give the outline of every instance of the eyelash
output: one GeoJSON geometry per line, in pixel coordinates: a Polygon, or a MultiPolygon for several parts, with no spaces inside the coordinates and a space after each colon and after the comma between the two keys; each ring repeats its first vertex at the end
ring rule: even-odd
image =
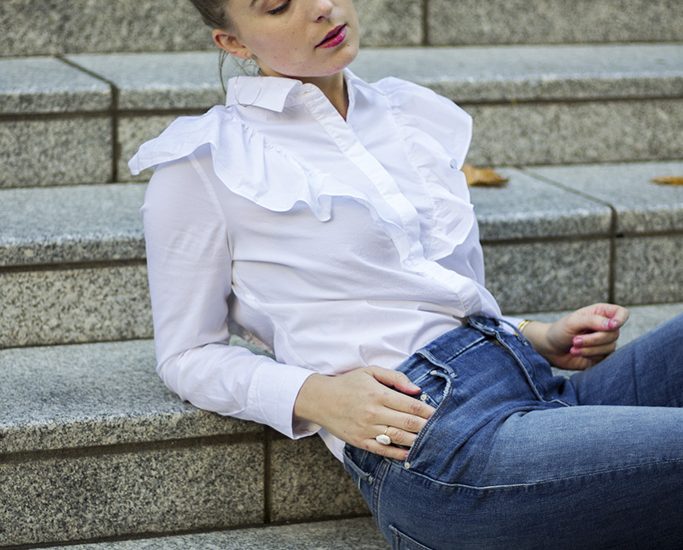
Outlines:
{"type": "Polygon", "coordinates": [[[292,0],[288,0],[282,4],[278,7],[274,9],[268,11],[267,13],[271,15],[278,15],[284,12],[288,8],[291,1],[292,0]]]}

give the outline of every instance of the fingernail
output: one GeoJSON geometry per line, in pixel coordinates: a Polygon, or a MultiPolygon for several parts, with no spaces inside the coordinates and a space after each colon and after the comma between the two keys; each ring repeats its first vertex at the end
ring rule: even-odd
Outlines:
{"type": "Polygon", "coordinates": [[[574,356],[582,355],[581,354],[581,350],[577,348],[573,347],[570,350],[570,354],[574,356]]]}
{"type": "Polygon", "coordinates": [[[608,322],[608,328],[612,329],[617,328],[619,324],[618,320],[614,319],[610,319],[608,322]]]}
{"type": "Polygon", "coordinates": [[[421,391],[421,388],[413,383],[411,381],[410,386],[410,388],[415,391],[421,391]]]}
{"type": "Polygon", "coordinates": [[[578,348],[582,346],[583,344],[583,339],[581,336],[577,336],[573,339],[573,343],[574,347],[578,348]]]}

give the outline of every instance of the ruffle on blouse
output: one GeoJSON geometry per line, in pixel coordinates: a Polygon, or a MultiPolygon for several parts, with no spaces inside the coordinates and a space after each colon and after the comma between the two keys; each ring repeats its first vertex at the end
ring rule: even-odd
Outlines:
{"type": "Polygon", "coordinates": [[[331,196],[339,194],[349,195],[348,190],[332,183],[324,174],[307,169],[279,147],[268,142],[262,135],[245,125],[230,109],[223,106],[216,106],[200,117],[179,117],[158,137],[143,144],[137,153],[129,162],[130,171],[135,175],[146,169],[189,156],[203,146],[210,146],[214,173],[230,191],[267,209],[276,212],[290,211],[298,201],[306,203],[318,220],[325,222],[330,219],[332,205],[331,196]],[[272,183],[283,181],[282,173],[291,175],[286,180],[286,186],[272,183]]]}
{"type": "Polygon", "coordinates": [[[360,190],[345,183],[337,177],[302,163],[278,146],[271,143],[262,135],[245,125],[229,108],[217,105],[199,117],[179,117],[158,137],[143,144],[128,165],[134,176],[146,169],[189,156],[201,147],[210,146],[214,174],[230,191],[262,207],[275,212],[286,212],[293,209],[296,203],[304,202],[319,221],[326,222],[332,218],[332,197],[350,197],[366,207],[375,222],[379,224],[394,242],[402,259],[406,259],[410,253],[403,228],[388,204],[378,203],[360,190]]]}
{"type": "Polygon", "coordinates": [[[465,175],[461,170],[471,141],[472,123],[471,116],[452,102],[428,89],[396,78],[386,78],[377,84],[389,98],[393,115],[402,132],[408,155],[421,177],[432,203],[431,211],[422,221],[427,237],[422,239],[426,259],[434,261],[449,256],[457,246],[467,238],[476,219],[471,203],[465,175]]]}
{"type": "Polygon", "coordinates": [[[216,106],[200,117],[179,117],[158,137],[143,144],[136,155],[129,162],[129,168],[135,176],[143,170],[187,157],[200,148],[209,145],[211,149],[212,166],[216,176],[232,192],[262,207],[275,212],[291,211],[297,202],[304,202],[320,222],[328,222],[332,216],[332,197],[350,197],[365,206],[376,223],[385,230],[395,244],[401,257],[405,259],[409,254],[409,246],[405,239],[404,229],[389,206],[372,199],[360,189],[352,187],[333,175],[302,163],[278,146],[268,142],[267,138],[242,123],[238,116],[226,107],[216,106]]]}
{"type": "MultiPolygon", "coordinates": [[[[343,179],[303,162],[244,123],[232,107],[215,106],[202,116],[178,118],[158,137],[143,144],[129,163],[130,171],[136,175],[146,169],[187,157],[203,146],[210,146],[213,172],[230,191],[262,207],[275,212],[290,211],[298,201],[305,203],[320,222],[330,221],[332,214],[332,197],[339,196],[353,198],[368,208],[372,217],[390,237],[396,246],[402,261],[413,256],[407,233],[413,232],[402,223],[400,215],[374,191],[346,183],[343,179]]],[[[460,170],[470,143],[471,131],[471,117],[452,102],[423,87],[396,78],[387,78],[374,85],[363,84],[366,89],[373,89],[387,97],[395,120],[401,131],[408,157],[418,171],[431,205],[426,212],[420,212],[420,239],[425,259],[434,261],[450,255],[457,246],[465,241],[474,223],[474,216],[464,175],[460,170]]],[[[358,78],[348,71],[350,83],[358,78]]]]}

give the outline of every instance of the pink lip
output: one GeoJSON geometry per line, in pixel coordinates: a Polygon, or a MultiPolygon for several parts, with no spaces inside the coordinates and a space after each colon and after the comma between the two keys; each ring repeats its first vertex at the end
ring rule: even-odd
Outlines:
{"type": "Polygon", "coordinates": [[[346,31],[347,25],[345,24],[337,27],[330,32],[316,47],[330,48],[335,47],[342,43],[346,38],[346,31]]]}

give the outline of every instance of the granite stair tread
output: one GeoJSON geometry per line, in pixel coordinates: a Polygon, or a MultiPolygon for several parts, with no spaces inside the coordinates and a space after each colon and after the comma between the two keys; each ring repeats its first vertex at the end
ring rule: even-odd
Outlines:
{"type": "Polygon", "coordinates": [[[105,542],[68,546],[55,546],[49,548],[72,548],[76,550],[244,550],[349,550],[386,550],[390,547],[383,538],[371,518],[356,518],[339,520],[265,527],[216,532],[112,542],[105,542]]]}
{"type": "Polygon", "coordinates": [[[32,58],[0,58],[0,115],[63,113],[78,112],[105,111],[111,107],[112,99],[111,87],[104,82],[55,58],[47,57],[36,57],[32,58]]]}
{"type": "Polygon", "coordinates": [[[123,444],[145,441],[167,441],[188,438],[262,432],[258,425],[201,411],[182,401],[164,386],[155,371],[154,347],[151,340],[139,340],[58,346],[0,349],[0,454],[123,444]]]}
{"type": "Polygon", "coordinates": [[[616,232],[621,235],[657,232],[676,231],[683,230],[682,187],[655,183],[654,178],[683,177],[683,162],[665,163],[617,164],[608,164],[592,166],[541,166],[528,168],[529,175],[558,185],[565,189],[587,196],[610,206],[615,212],[616,232]]]}
{"type": "Polygon", "coordinates": [[[132,183],[128,184],[93,184],[89,185],[27,188],[0,189],[0,210],[4,228],[0,236],[0,266],[38,265],[66,263],[144,260],[145,253],[141,219],[139,210],[143,203],[146,185],[132,183]]]}

